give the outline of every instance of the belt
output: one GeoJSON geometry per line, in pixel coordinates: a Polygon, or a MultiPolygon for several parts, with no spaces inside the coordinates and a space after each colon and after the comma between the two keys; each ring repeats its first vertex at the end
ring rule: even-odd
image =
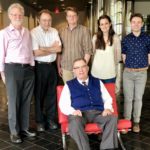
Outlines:
{"type": "Polygon", "coordinates": [[[48,62],[38,61],[34,61],[38,64],[45,64],[50,65],[54,63],[55,62],[48,62]]]}
{"type": "Polygon", "coordinates": [[[30,65],[31,64],[27,64],[17,63],[6,63],[6,65],[9,65],[21,67],[29,67],[30,65]]]}
{"type": "Polygon", "coordinates": [[[147,67],[143,68],[125,68],[125,70],[132,72],[138,72],[145,71],[149,68],[147,67]]]}

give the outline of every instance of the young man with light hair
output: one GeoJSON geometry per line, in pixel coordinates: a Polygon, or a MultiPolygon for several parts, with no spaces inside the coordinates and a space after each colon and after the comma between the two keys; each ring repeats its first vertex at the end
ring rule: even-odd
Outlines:
{"type": "Polygon", "coordinates": [[[140,121],[142,106],[142,99],[144,92],[147,79],[147,70],[150,63],[150,36],[147,34],[141,31],[142,28],[144,23],[144,20],[142,15],[138,13],[131,15],[130,21],[131,27],[131,33],[126,36],[122,41],[122,55],[125,66],[123,74],[123,82],[124,102],[124,115],[125,119],[131,120],[133,117],[133,132],[139,133],[141,129],[140,128],[140,121]]]}
{"type": "Polygon", "coordinates": [[[79,14],[78,10],[74,7],[67,7],[66,10],[66,15],[67,25],[66,27],[61,29],[59,33],[60,33],[60,37],[62,42],[62,53],[58,55],[57,64],[59,74],[62,78],[64,82],[65,82],[73,78],[74,77],[72,71],[73,61],[78,58],[84,58],[87,62],[88,63],[90,59],[90,57],[92,53],[92,45],[90,32],[88,28],[78,23],[79,18],[79,14]]]}

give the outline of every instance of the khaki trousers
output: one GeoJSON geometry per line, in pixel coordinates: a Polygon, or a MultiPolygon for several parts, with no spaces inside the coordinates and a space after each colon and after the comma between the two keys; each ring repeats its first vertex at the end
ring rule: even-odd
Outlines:
{"type": "Polygon", "coordinates": [[[68,70],[62,69],[63,73],[62,74],[62,78],[64,82],[64,84],[68,81],[74,78],[74,76],[73,72],[68,70]]]}
{"type": "Polygon", "coordinates": [[[147,79],[147,71],[142,71],[138,72],[132,71],[131,72],[126,70],[124,70],[123,75],[123,83],[124,101],[124,117],[127,119],[131,120],[133,113],[133,121],[137,123],[141,122],[140,121],[142,105],[142,100],[144,92],[147,79]]]}

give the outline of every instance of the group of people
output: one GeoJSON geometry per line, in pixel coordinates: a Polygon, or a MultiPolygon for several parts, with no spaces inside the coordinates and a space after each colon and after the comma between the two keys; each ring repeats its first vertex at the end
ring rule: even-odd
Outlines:
{"type": "Polygon", "coordinates": [[[112,105],[112,99],[102,83],[115,83],[117,79],[118,67],[119,63],[122,59],[124,64],[123,81],[124,105],[124,117],[129,120],[133,119],[133,131],[137,133],[141,131],[139,126],[142,106],[142,98],[144,91],[147,78],[147,71],[150,60],[150,36],[141,31],[144,22],[141,13],[133,14],[130,19],[131,25],[131,33],[124,38],[121,42],[118,36],[113,29],[110,17],[107,15],[100,16],[98,20],[98,31],[92,38],[88,28],[78,23],[79,15],[76,7],[67,7],[66,14],[67,25],[58,32],[55,28],[51,27],[52,19],[50,11],[45,9],[40,11],[38,15],[38,23],[40,24],[29,32],[23,25],[24,9],[20,4],[14,2],[8,9],[8,15],[10,22],[9,26],[0,31],[0,70],[2,79],[6,86],[8,101],[8,117],[10,133],[10,138],[13,143],[22,143],[22,136],[31,137],[35,137],[37,134],[29,131],[29,122],[30,102],[34,92],[35,104],[35,118],[37,125],[37,131],[42,132],[46,129],[57,129],[58,127],[55,121],[57,109],[56,108],[56,97],[57,71],[62,78],[65,84],[60,99],[59,107],[64,114],[68,115],[70,136],[74,139],[78,146],[79,150],[90,150],[88,138],[84,131],[84,125],[88,122],[96,122],[103,130],[102,141],[100,145],[100,149],[114,149],[118,147],[117,134],[117,118],[112,115],[113,110],[112,105]],[[88,64],[92,59],[91,70],[89,70],[88,64]]]}

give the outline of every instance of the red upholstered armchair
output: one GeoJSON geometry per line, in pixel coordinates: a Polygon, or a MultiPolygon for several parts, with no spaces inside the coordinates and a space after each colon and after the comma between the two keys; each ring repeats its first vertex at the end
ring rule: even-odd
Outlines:
{"type": "MultiPolygon", "coordinates": [[[[64,150],[67,148],[66,143],[66,134],[70,134],[68,132],[68,120],[67,116],[63,114],[60,110],[59,105],[58,106],[58,119],[61,126],[62,139],[63,147],[64,150]]],[[[118,120],[118,127],[117,125],[118,131],[118,138],[120,145],[123,150],[127,150],[126,149],[123,144],[120,134],[121,131],[127,131],[131,130],[131,121],[123,119],[119,119],[121,120],[118,120]]],[[[114,115],[118,116],[117,106],[116,102],[115,89],[115,84],[111,83],[107,83],[106,85],[105,83],[105,86],[109,93],[113,99],[113,105],[114,111],[114,115]]],[[[101,133],[101,129],[98,127],[96,123],[88,123],[87,125],[86,123],[85,132],[88,134],[96,134],[101,133]]],[[[63,89],[63,86],[61,85],[59,86],[57,86],[57,103],[59,103],[59,101],[62,89],[63,89]]]]}

